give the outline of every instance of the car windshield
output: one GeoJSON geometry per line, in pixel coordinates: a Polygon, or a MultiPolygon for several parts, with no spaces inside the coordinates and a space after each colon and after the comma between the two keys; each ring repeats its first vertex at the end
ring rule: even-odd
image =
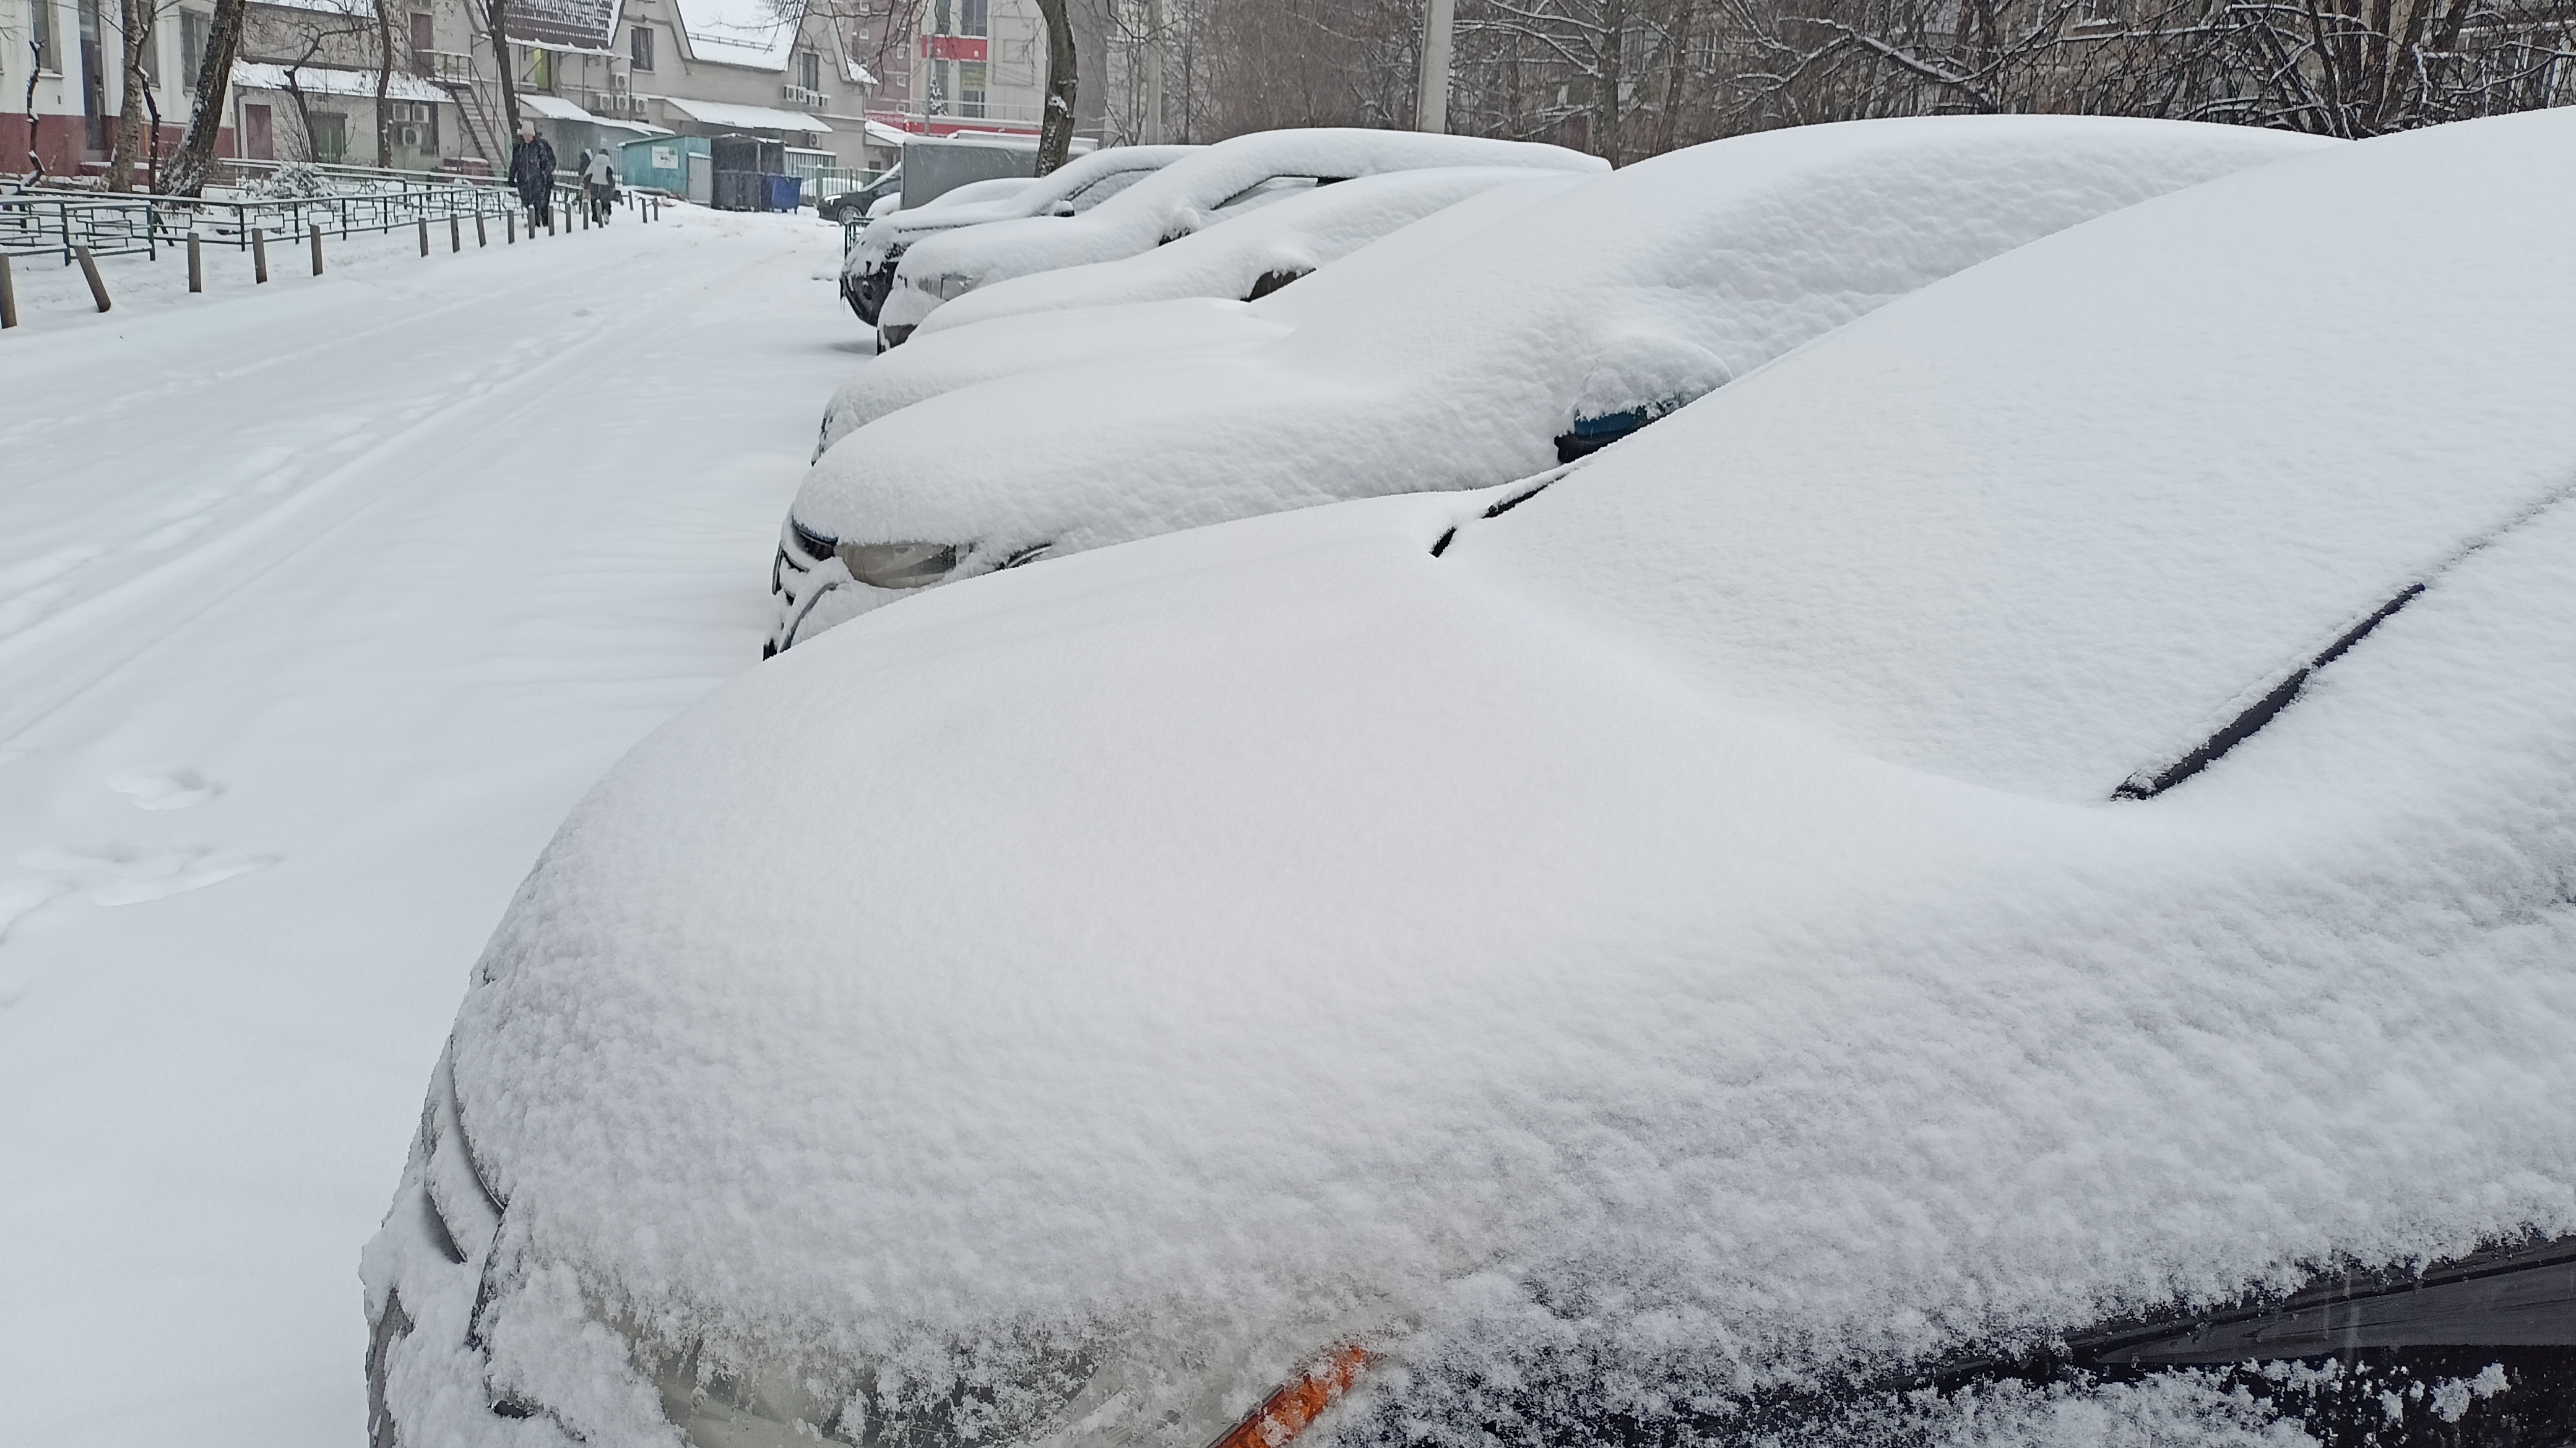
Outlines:
{"type": "Polygon", "coordinates": [[[1070,207],[1073,214],[1080,214],[1089,210],[1125,190],[1152,174],[1151,170],[1140,169],[1113,173],[1102,177],[1079,189],[1058,203],[1059,207],[1070,207]]]}
{"type": "Polygon", "coordinates": [[[1324,183],[1324,178],[1312,176],[1274,176],[1248,186],[1221,201],[1213,210],[1220,214],[1232,214],[1311,189],[1324,183]]]}

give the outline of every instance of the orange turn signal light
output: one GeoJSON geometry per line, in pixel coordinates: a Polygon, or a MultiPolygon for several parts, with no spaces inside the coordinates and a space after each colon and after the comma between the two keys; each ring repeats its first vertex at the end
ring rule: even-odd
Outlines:
{"type": "Polygon", "coordinates": [[[1372,1354],[1357,1345],[1346,1345],[1332,1350],[1298,1377],[1280,1388],[1238,1423],[1210,1444],[1208,1448],[1285,1448],[1351,1386],[1372,1361],[1372,1354]]]}

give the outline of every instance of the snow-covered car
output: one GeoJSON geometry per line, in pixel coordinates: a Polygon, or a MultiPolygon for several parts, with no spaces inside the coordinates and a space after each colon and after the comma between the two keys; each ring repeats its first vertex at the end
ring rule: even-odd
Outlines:
{"type": "Polygon", "coordinates": [[[2003,116],[1860,122],[1739,136],[1644,161],[1560,195],[1339,304],[1306,302],[1304,324],[1274,341],[1218,354],[1138,355],[1013,375],[917,400],[849,432],[819,457],[793,503],[772,568],[772,652],[924,586],[1161,531],[1342,498],[1496,485],[1607,444],[1871,308],[2034,238],[2180,187],[2338,142],[2255,128],[2107,118],[2003,116]]]}
{"type": "Polygon", "coordinates": [[[1250,345],[1280,338],[1305,315],[1368,288],[1465,238],[1590,178],[1584,174],[1484,168],[1439,168],[1362,178],[1311,191],[1133,258],[1045,273],[1002,283],[941,308],[905,346],[870,360],[828,402],[815,456],[867,421],[939,393],[1013,373],[1128,355],[1250,345]],[[952,316],[990,297],[1025,309],[983,318],[970,330],[948,325],[952,316]],[[1424,203],[1473,191],[1411,220],[1424,203]],[[1300,285],[1285,295],[1283,278],[1293,273],[1300,285]]]}
{"type": "Polygon", "coordinates": [[[1444,167],[1381,173],[1297,193],[1231,222],[1119,260],[1046,271],[982,286],[933,312],[914,333],[915,340],[963,326],[1037,311],[1113,306],[1196,296],[1254,301],[1425,216],[1487,190],[1517,182],[1560,188],[1601,172],[1548,172],[1535,182],[1528,167],[1444,167]]]}
{"type": "Polygon", "coordinates": [[[958,204],[958,191],[949,192],[929,204],[876,219],[844,251],[841,292],[860,320],[874,326],[905,250],[925,236],[995,221],[1073,217],[1086,212],[1196,148],[1188,146],[1126,146],[1095,150],[1072,160],[1049,175],[1014,189],[1007,198],[983,200],[970,207],[958,204]]]}
{"type": "Polygon", "coordinates": [[[1171,535],[941,591],[748,672],[640,745],[570,814],[475,968],[396,1197],[363,1267],[378,1429],[409,1444],[1021,1445],[2076,1444],[2496,1448],[2563,1441],[2576,1405],[2576,922],[2576,268],[2576,112],[2545,111],[2358,142],[2184,190],[2031,243],[1843,327],[1546,486],[1376,498],[1171,535]]]}
{"type": "Polygon", "coordinates": [[[1214,144],[1163,169],[1083,216],[1059,223],[1036,217],[981,226],[970,232],[923,240],[908,250],[878,316],[881,341],[899,346],[934,309],[976,288],[1035,273],[1133,256],[1312,187],[1390,171],[1439,167],[1526,167],[1554,171],[1598,172],[1607,168],[1601,159],[1551,145],[1436,134],[1322,127],[1257,132],[1214,144]]]}
{"type": "Polygon", "coordinates": [[[866,185],[825,198],[817,203],[817,214],[825,220],[844,222],[864,218],[875,202],[890,194],[899,194],[902,167],[899,162],[866,185]]]}

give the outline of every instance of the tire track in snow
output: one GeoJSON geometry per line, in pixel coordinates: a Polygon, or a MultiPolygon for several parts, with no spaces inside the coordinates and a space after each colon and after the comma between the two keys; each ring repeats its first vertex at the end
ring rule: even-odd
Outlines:
{"type": "Polygon", "coordinates": [[[166,639],[310,549],[349,528],[370,510],[446,470],[437,462],[391,467],[418,445],[482,413],[477,428],[496,429],[535,413],[559,411],[580,375],[574,365],[601,355],[637,356],[654,340],[679,329],[705,301],[795,252],[780,244],[700,285],[688,304],[624,309],[616,320],[514,374],[511,388],[472,392],[455,397],[326,471],[265,512],[206,543],[0,640],[0,744],[11,742],[123,670],[166,639]],[[381,472],[390,478],[381,490],[353,492],[351,482],[381,472]],[[540,377],[550,385],[533,389],[524,384],[540,377]]]}

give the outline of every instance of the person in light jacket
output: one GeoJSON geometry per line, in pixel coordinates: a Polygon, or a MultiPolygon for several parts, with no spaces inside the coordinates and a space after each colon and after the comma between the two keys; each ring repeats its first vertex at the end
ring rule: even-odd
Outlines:
{"type": "Polygon", "coordinates": [[[616,197],[616,172],[605,149],[589,155],[582,172],[593,223],[603,225],[609,220],[616,197]]]}
{"type": "Polygon", "coordinates": [[[531,230],[551,224],[551,204],[556,158],[553,148],[531,125],[524,125],[519,139],[513,148],[509,166],[509,179],[529,212],[531,230]]]}

